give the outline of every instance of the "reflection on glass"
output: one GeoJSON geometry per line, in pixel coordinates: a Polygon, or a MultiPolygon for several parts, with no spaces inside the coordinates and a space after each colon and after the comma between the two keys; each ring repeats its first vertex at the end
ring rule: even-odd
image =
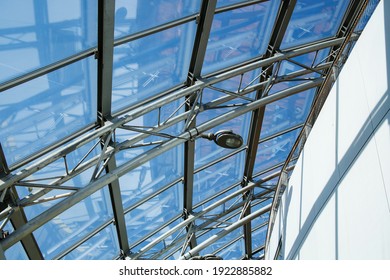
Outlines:
{"type": "Polygon", "coordinates": [[[268,44],[274,21],[280,1],[269,1],[217,14],[214,17],[202,71],[203,75],[247,60],[254,57],[262,55],[265,51],[268,44]]]}
{"type": "Polygon", "coordinates": [[[245,163],[245,151],[244,151],[230,157],[207,168],[195,174],[194,175],[193,205],[195,205],[217,194],[225,189],[230,186],[234,184],[242,181],[242,176],[245,163]]]}
{"type": "MultiPolygon", "coordinates": [[[[61,214],[35,231],[34,235],[45,259],[50,259],[54,258],[59,254],[89,234],[107,221],[113,218],[111,202],[108,190],[109,189],[105,188],[90,196],[61,214]]],[[[28,213],[29,209],[25,207],[26,215],[32,215],[28,213]]]]}
{"type": "Polygon", "coordinates": [[[303,0],[298,0],[295,7],[291,20],[289,23],[281,46],[283,49],[330,37],[335,36],[343,18],[346,10],[350,1],[327,0],[323,1],[303,0]]]}
{"type": "Polygon", "coordinates": [[[21,243],[22,242],[19,242],[17,243],[5,251],[4,253],[7,260],[27,260],[29,259],[21,243]]]}
{"type": "MultiPolygon", "coordinates": [[[[234,243],[233,247],[230,248],[231,250],[227,248],[223,249],[221,248],[234,240],[243,235],[243,227],[240,227],[219,239],[214,242],[204,249],[198,253],[201,255],[212,254],[216,253],[217,256],[221,256],[219,250],[222,249],[223,256],[227,259],[241,259],[245,254],[245,248],[243,240],[239,241],[234,243]]],[[[218,234],[218,232],[222,231],[224,226],[228,226],[231,223],[237,220],[238,216],[235,217],[226,222],[229,224],[222,224],[219,228],[211,230],[197,237],[198,244],[200,244],[212,236],[218,234]]]]}
{"type": "Polygon", "coordinates": [[[112,106],[114,111],[118,111],[124,107],[152,97],[157,94],[185,82],[191,57],[190,52],[193,46],[194,35],[196,26],[195,22],[191,22],[186,24],[174,27],[131,42],[114,48],[113,92],[112,106]]]}
{"type": "MultiPolygon", "coordinates": [[[[163,259],[176,260],[180,258],[180,253],[185,240],[186,235],[186,231],[180,230],[175,232],[170,236],[158,243],[153,247],[146,253],[148,255],[148,259],[163,259]]],[[[157,233],[149,237],[146,241],[142,242],[138,245],[129,249],[133,252],[137,252],[161,235],[161,233],[168,231],[176,226],[183,221],[181,217],[169,224],[157,233]]]]}
{"type": "Polygon", "coordinates": [[[115,226],[111,224],[99,232],[62,258],[62,260],[111,260],[115,258],[120,255],[120,251],[119,244],[117,238],[117,234],[115,226]]]}
{"type": "Polygon", "coordinates": [[[241,260],[243,257],[245,253],[245,245],[244,240],[245,239],[241,238],[226,248],[216,253],[218,254],[215,254],[225,260],[241,260]]]}
{"type": "MultiPolygon", "coordinates": [[[[123,203],[125,209],[138,202],[144,198],[155,193],[179,178],[183,176],[183,163],[182,159],[183,155],[183,148],[181,145],[154,158],[148,162],[133,170],[127,173],[123,176],[119,178],[123,203]]],[[[128,159],[119,157],[118,159],[118,166],[128,159]]],[[[181,200],[181,195],[177,193],[177,199],[181,200]]]]}
{"type": "Polygon", "coordinates": [[[310,110],[315,93],[316,89],[315,88],[288,97],[277,101],[267,105],[265,111],[262,130],[260,136],[260,140],[264,138],[272,135],[276,133],[303,123],[305,120],[310,110]]]}
{"type": "Polygon", "coordinates": [[[92,57],[70,65],[28,82],[0,93],[0,139],[8,164],[11,165],[47,146],[56,142],[89,125],[96,122],[96,62],[92,57]]]}
{"type": "Polygon", "coordinates": [[[182,199],[183,195],[182,184],[180,183],[159,194],[131,211],[125,215],[129,244],[133,244],[143,238],[154,230],[162,226],[174,218],[182,213],[183,205],[183,201],[182,199]]]}
{"type": "Polygon", "coordinates": [[[0,83],[35,69],[46,66],[57,61],[73,55],[81,51],[94,47],[97,41],[97,1],[83,1],[79,0],[57,1],[44,1],[21,0],[17,1],[0,1],[0,83]]]}
{"type": "Polygon", "coordinates": [[[161,0],[115,0],[115,5],[116,9],[115,16],[115,38],[119,38],[149,29],[199,12],[201,0],[169,0],[171,1],[161,0]]]}
{"type": "Polygon", "coordinates": [[[367,5],[363,15],[362,16],[354,31],[357,32],[362,31],[366,25],[369,19],[375,10],[375,9],[380,1],[381,0],[369,0],[369,2],[367,5]]]}
{"type": "Polygon", "coordinates": [[[253,173],[255,174],[262,171],[272,167],[284,161],[289,153],[301,129],[297,129],[293,131],[271,139],[260,144],[259,144],[253,173]]]}
{"type": "MultiPolygon", "coordinates": [[[[22,242],[17,242],[17,243],[5,251],[4,253],[7,260],[28,260],[28,257],[21,243],[22,242]]],[[[13,226],[12,226],[11,222],[7,222],[4,226],[3,231],[9,233],[7,234],[11,234],[14,230],[13,226]]]]}
{"type": "MultiPolygon", "coordinates": [[[[329,54],[330,49],[326,48],[318,51],[319,52],[312,52],[302,55],[291,58],[289,60],[285,60],[281,62],[280,67],[277,74],[279,76],[287,75],[299,71],[306,70],[310,68],[318,66],[320,64],[324,63],[326,58],[329,54]]],[[[314,78],[319,76],[320,74],[316,72],[313,72],[305,76],[305,78],[314,78]]]]}

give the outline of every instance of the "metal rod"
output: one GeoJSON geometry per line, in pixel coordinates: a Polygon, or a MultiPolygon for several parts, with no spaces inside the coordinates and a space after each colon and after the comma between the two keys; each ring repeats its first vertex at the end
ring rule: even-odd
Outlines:
{"type": "Polygon", "coordinates": [[[0,92],[2,92],[19,85],[47,74],[58,69],[66,66],[86,58],[95,54],[97,48],[92,48],[79,53],[75,55],[59,61],[59,62],[54,63],[31,72],[4,83],[0,84],[0,92]]]}
{"type": "Polygon", "coordinates": [[[271,209],[271,206],[269,205],[258,210],[246,216],[242,219],[234,223],[218,233],[209,238],[192,249],[184,255],[179,258],[182,260],[189,259],[197,254],[202,250],[209,246],[209,245],[214,243],[221,238],[225,236],[233,231],[238,228],[249,222],[259,216],[267,212],[271,209]]]}
{"type": "Polygon", "coordinates": [[[21,181],[22,182],[18,182],[18,186],[22,186],[26,187],[37,188],[56,189],[65,190],[77,191],[81,188],[78,187],[68,186],[55,185],[54,183],[53,185],[41,184],[29,183],[21,181]]]}

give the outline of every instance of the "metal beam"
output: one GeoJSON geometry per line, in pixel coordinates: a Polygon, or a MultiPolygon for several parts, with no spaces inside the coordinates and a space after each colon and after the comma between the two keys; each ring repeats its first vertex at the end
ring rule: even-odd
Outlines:
{"type": "Polygon", "coordinates": [[[199,78],[201,74],[201,71],[205,55],[209,38],[211,28],[213,21],[217,0],[203,0],[202,3],[198,21],[197,33],[195,38],[192,56],[190,63],[189,71],[189,75],[187,81],[188,85],[193,85],[196,78],[199,78]]]}
{"type": "MultiPolygon", "coordinates": [[[[265,111],[265,107],[261,107],[254,111],[252,116],[250,133],[245,165],[243,185],[245,186],[248,181],[252,180],[253,172],[254,167],[259,144],[259,140],[262,129],[262,127],[265,111]]],[[[296,4],[296,0],[282,0],[277,17],[268,46],[265,56],[267,58],[274,56],[277,50],[278,51],[296,4]]],[[[252,234],[251,223],[246,223],[244,226],[245,254],[249,260],[252,256],[252,234]]],[[[275,62],[274,64],[264,65],[262,69],[263,73],[260,78],[260,83],[268,82],[265,85],[269,85],[268,81],[272,78],[275,62]]],[[[263,96],[267,96],[269,88],[267,86],[262,89],[257,91],[256,99],[260,99],[263,96]]],[[[245,212],[243,216],[250,215],[251,211],[250,205],[245,212]]]]}
{"type": "MultiPolygon", "coordinates": [[[[200,76],[208,41],[216,5],[216,0],[203,0],[201,6],[200,13],[197,19],[197,28],[187,79],[187,85],[192,86],[195,84],[196,79],[200,76]]],[[[193,208],[193,182],[194,172],[195,150],[195,141],[187,141],[184,145],[184,182],[183,180],[184,188],[184,209],[183,218],[187,219],[193,208]]],[[[186,98],[190,101],[186,104],[185,108],[187,112],[192,112],[195,106],[197,106],[196,102],[197,98],[190,98],[189,94],[186,98]]],[[[191,121],[187,129],[193,129],[196,125],[196,118],[192,120],[190,115],[186,122],[191,121]]],[[[196,246],[196,239],[194,235],[190,239],[190,248],[196,246]]],[[[190,229],[187,226],[187,231],[190,229]]]]}
{"type": "MultiPolygon", "coordinates": [[[[329,73],[326,77],[318,92],[311,110],[306,120],[303,128],[297,138],[282,168],[282,174],[286,174],[290,163],[297,150],[301,149],[313,125],[316,120],[321,109],[328,95],[328,91],[326,90],[333,82],[333,77],[329,73]]],[[[338,61],[344,49],[350,41],[354,40],[354,34],[353,32],[368,3],[368,0],[357,0],[350,3],[349,11],[345,17],[338,34],[343,40],[339,45],[334,45],[332,51],[336,54],[329,60],[332,61],[332,66],[338,61]]],[[[277,188],[272,206],[274,210],[270,212],[269,224],[273,225],[277,214],[279,202],[279,198],[283,193],[283,189],[287,184],[286,180],[287,175],[283,176],[280,176],[277,188]]],[[[268,228],[265,246],[265,254],[267,254],[269,249],[269,244],[272,232],[272,226],[268,228]]]]}
{"type": "Polygon", "coordinates": [[[22,84],[47,74],[56,70],[86,58],[95,54],[96,50],[95,48],[92,48],[79,53],[73,56],[67,58],[46,66],[30,72],[16,78],[0,84],[0,93],[11,88],[22,84]]]}
{"type": "Polygon", "coordinates": [[[115,13],[115,1],[107,0],[99,0],[98,5],[98,50],[97,54],[98,60],[98,96],[97,100],[98,106],[98,116],[100,124],[104,126],[104,120],[111,117],[112,82],[113,60],[114,37],[115,13]]]}
{"type": "Polygon", "coordinates": [[[4,176],[4,175],[9,173],[10,171],[8,167],[8,166],[3,150],[1,143],[0,144],[0,178],[4,176]]]}
{"type": "Polygon", "coordinates": [[[0,260],[6,260],[6,258],[3,250],[1,246],[0,247],[0,260]]]}
{"type": "MultiPolygon", "coordinates": [[[[32,233],[30,233],[26,235],[20,240],[22,245],[25,250],[28,257],[32,260],[43,260],[43,256],[41,252],[34,236],[32,233]]],[[[22,228],[27,223],[27,219],[22,208],[16,208],[11,217],[10,220],[16,232],[21,226],[22,228]]]]}
{"type": "MultiPolygon", "coordinates": [[[[116,227],[120,250],[126,255],[129,253],[129,245],[127,231],[124,214],[123,204],[120,186],[118,178],[108,185],[110,194],[115,223],[115,227],[116,227]]],[[[108,162],[106,169],[107,174],[112,170],[114,170],[117,168],[116,164],[115,155],[113,155],[108,162]]]]}

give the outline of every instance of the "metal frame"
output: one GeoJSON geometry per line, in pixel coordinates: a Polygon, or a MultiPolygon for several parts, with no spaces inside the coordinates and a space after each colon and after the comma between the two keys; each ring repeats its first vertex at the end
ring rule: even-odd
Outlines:
{"type": "MultiPolygon", "coordinates": [[[[55,258],[61,258],[110,224],[115,226],[120,247],[119,258],[139,259],[147,256],[155,258],[168,258],[181,250],[181,259],[189,259],[211,244],[241,226],[245,243],[245,259],[249,259],[262,250],[267,251],[267,243],[259,248],[252,248],[251,233],[259,227],[252,228],[251,221],[262,214],[270,212],[270,222],[261,226],[268,226],[267,239],[268,241],[279,200],[287,181],[286,171],[293,168],[294,152],[303,142],[320,106],[317,101],[306,122],[276,133],[264,139],[258,139],[262,129],[265,105],[315,87],[320,96],[315,100],[325,100],[326,91],[332,83],[332,68],[337,63],[346,44],[359,38],[353,30],[368,1],[352,1],[337,36],[283,51],[279,49],[296,4],[296,0],[282,0],[278,12],[266,53],[262,56],[201,77],[201,72],[214,15],[220,13],[264,2],[265,0],[248,1],[216,9],[217,0],[203,0],[199,13],[114,40],[115,1],[98,0],[98,39],[97,48],[90,49],[73,56],[0,84],[0,92],[19,85],[91,56],[95,56],[98,65],[97,106],[98,118],[95,123],[68,137],[11,166],[7,165],[6,158],[0,148],[0,194],[2,198],[11,190],[16,194],[15,186],[41,188],[25,198],[13,197],[13,203],[0,213],[0,222],[5,223],[11,221],[16,230],[0,242],[0,259],[5,258],[4,251],[21,241],[30,259],[43,259],[33,234],[35,230],[82,200],[103,188],[108,188],[113,212],[113,218],[103,222],[100,227],[59,254],[55,258]],[[186,83],[114,113],[111,104],[113,60],[114,47],[194,20],[198,24],[186,83]],[[151,199],[179,182],[183,182],[183,214],[172,219],[169,223],[182,219],[178,225],[157,237],[138,252],[131,252],[132,248],[159,232],[166,224],[155,230],[143,239],[130,244],[124,216],[138,205],[151,199]],[[159,155],[184,143],[184,176],[124,210],[119,178],[159,155]],[[245,166],[242,181],[224,190],[226,192],[241,184],[240,190],[199,211],[201,205],[194,205],[192,196],[195,173],[245,150],[246,154],[245,166]],[[248,112],[252,112],[248,145],[195,170],[194,165],[195,141],[202,133],[248,112]],[[264,192],[254,195],[254,189],[279,174],[266,177],[265,181],[254,182],[253,170],[259,143],[297,129],[303,129],[286,161],[261,172],[265,173],[282,168],[278,186],[274,188],[264,188],[264,192]],[[320,64],[282,76],[278,75],[277,69],[282,61],[290,61],[294,57],[331,47],[330,56],[320,64]],[[175,114],[184,106],[185,112],[160,120],[156,126],[142,128],[131,126],[131,121],[184,97],[185,101],[176,109],[175,114]],[[235,93],[219,88],[217,84],[257,69],[262,73],[245,88],[239,87],[235,93]],[[152,149],[117,167],[116,154],[125,149],[129,149],[143,145],[155,145],[152,149]],[[292,80],[311,73],[320,73],[322,77],[309,80],[299,85],[268,95],[269,88],[275,84],[292,80]],[[48,210],[28,221],[23,212],[26,206],[59,198],[64,198],[48,210]],[[236,104],[229,106],[230,111],[199,125],[195,122],[198,114],[210,109],[221,108],[224,103],[236,99],[236,104]],[[31,176],[58,160],[62,160],[63,175],[55,178],[30,179],[31,176]],[[71,187],[66,185],[67,181],[93,167],[95,168],[90,182],[82,187],[71,187]],[[93,147],[80,158],[75,167],[69,168],[66,156],[88,144],[93,147]],[[185,231],[187,233],[159,252],[150,251],[155,245],[176,233],[185,231]],[[235,206],[211,218],[207,216],[209,212],[233,198],[237,199],[235,206]],[[203,91],[206,87],[221,92],[224,96],[206,103],[202,101],[203,91]],[[222,225],[224,230],[198,245],[197,236],[222,225]],[[134,130],[138,135],[120,142],[116,142],[116,132],[123,129],[134,130]],[[163,130],[179,123],[185,123],[183,132],[175,135],[163,134],[163,130]],[[274,194],[274,203],[254,212],[250,209],[263,199],[267,199],[274,194]],[[60,196],[42,197],[54,189],[70,191],[60,196]],[[152,143],[142,143],[150,135],[160,136],[163,140],[152,143]],[[226,222],[232,215],[238,215],[239,219],[233,224],[226,226],[226,222]],[[99,154],[88,159],[91,152],[99,149],[99,154]],[[247,94],[256,91],[256,99],[249,98],[247,94]],[[195,221],[204,220],[203,224],[195,225],[195,221]],[[188,246],[190,251],[185,253],[188,246]]],[[[201,203],[206,203],[221,194],[216,195],[201,203]]],[[[214,252],[222,250],[227,244],[214,252]]]]}
{"type": "MultiPolygon", "coordinates": [[[[265,243],[265,255],[267,255],[269,248],[269,244],[273,228],[278,211],[280,202],[283,194],[288,185],[288,168],[292,161],[294,156],[297,152],[300,153],[311,130],[325,101],[330,89],[338,74],[338,70],[334,71],[334,67],[330,67],[324,82],[320,89],[309,114],[301,131],[288,156],[282,167],[282,172],[283,176],[280,176],[277,189],[272,204],[272,209],[270,217],[270,220],[265,243]]],[[[350,42],[350,39],[353,35],[354,30],[358,23],[359,19],[364,12],[365,9],[368,4],[369,0],[357,0],[352,2],[349,11],[345,17],[338,34],[341,38],[345,36],[345,40],[339,45],[333,47],[330,53],[335,55],[331,59],[332,65],[336,65],[344,50],[350,42]]]]}

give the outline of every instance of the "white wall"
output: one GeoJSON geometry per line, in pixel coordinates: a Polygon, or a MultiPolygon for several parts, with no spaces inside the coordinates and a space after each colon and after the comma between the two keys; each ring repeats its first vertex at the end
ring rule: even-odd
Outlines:
{"type": "Polygon", "coordinates": [[[311,132],[284,194],[282,202],[283,207],[278,213],[266,258],[273,258],[279,236],[282,235],[284,259],[390,259],[390,88],[390,18],[385,19],[385,14],[390,15],[390,1],[381,1],[358,41],[331,92],[311,132]]]}

